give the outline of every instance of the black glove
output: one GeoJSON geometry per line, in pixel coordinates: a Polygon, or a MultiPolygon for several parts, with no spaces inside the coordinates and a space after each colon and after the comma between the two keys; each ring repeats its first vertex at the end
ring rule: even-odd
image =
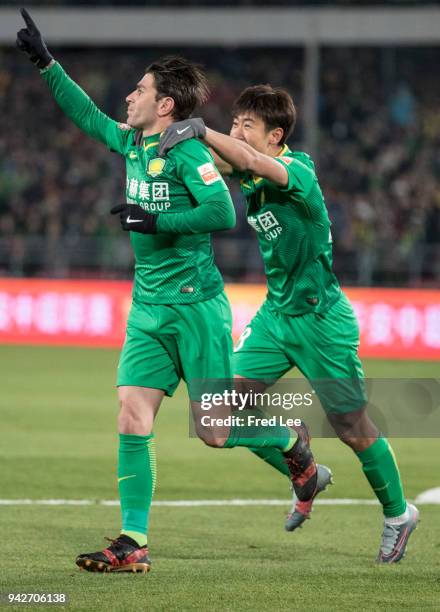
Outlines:
{"type": "Polygon", "coordinates": [[[20,11],[27,27],[20,30],[17,34],[16,44],[19,49],[25,52],[36,66],[41,69],[45,68],[54,59],[48,50],[39,30],[30,16],[26,9],[22,8],[20,11]]]}
{"type": "Polygon", "coordinates": [[[149,213],[142,209],[139,205],[125,204],[121,204],[113,207],[110,211],[112,215],[119,213],[122,228],[127,231],[132,231],[144,234],[157,234],[157,215],[149,213]]]}
{"type": "Polygon", "coordinates": [[[164,157],[169,150],[182,141],[193,138],[204,138],[206,135],[206,127],[202,118],[191,118],[182,121],[173,123],[165,130],[160,139],[159,148],[158,153],[160,157],[164,157]]]}

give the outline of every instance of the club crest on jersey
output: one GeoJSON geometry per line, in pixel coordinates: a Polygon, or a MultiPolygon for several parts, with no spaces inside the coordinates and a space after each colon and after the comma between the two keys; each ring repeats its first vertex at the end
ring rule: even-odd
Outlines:
{"type": "Polygon", "coordinates": [[[165,159],[159,158],[154,158],[149,161],[147,169],[147,174],[148,174],[154,178],[155,177],[159,176],[162,172],[164,168],[166,161],[165,159]]]}

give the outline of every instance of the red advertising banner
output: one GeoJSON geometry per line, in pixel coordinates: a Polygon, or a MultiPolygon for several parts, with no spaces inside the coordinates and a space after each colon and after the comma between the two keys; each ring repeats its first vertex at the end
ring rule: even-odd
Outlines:
{"type": "MultiPolygon", "coordinates": [[[[131,282],[118,281],[23,279],[0,279],[0,343],[91,346],[102,347],[121,347],[124,337],[125,323],[131,303],[131,282]]],[[[357,315],[361,332],[360,356],[406,359],[440,359],[440,290],[349,288],[344,289],[352,303],[357,315]]],[[[232,305],[234,320],[233,336],[236,340],[264,299],[266,291],[264,285],[227,285],[226,290],[232,305]]]]}
{"type": "Polygon", "coordinates": [[[126,320],[131,302],[131,282],[112,281],[25,279],[0,279],[0,343],[62,345],[113,347],[122,345],[126,320]]]}

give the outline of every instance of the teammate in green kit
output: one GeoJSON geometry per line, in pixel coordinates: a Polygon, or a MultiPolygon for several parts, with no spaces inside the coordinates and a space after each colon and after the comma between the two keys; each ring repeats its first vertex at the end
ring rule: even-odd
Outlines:
{"type": "MultiPolygon", "coordinates": [[[[21,9],[26,26],[17,33],[17,45],[40,70],[58,104],[80,129],[125,157],[127,172],[127,203],[115,206],[111,212],[120,216],[122,228],[129,232],[136,259],[132,304],[118,370],[117,383],[120,406],[119,429],[118,482],[122,516],[122,532],[105,550],[81,555],[76,560],[77,565],[90,571],[114,571],[147,572],[151,565],[147,544],[148,517],[156,479],[153,422],[164,396],[171,396],[182,378],[187,382],[192,408],[197,413],[200,409],[200,396],[191,381],[232,378],[231,314],[220,274],[214,263],[209,232],[234,227],[235,213],[229,192],[206,146],[197,140],[188,140],[165,159],[158,155],[160,133],[174,122],[188,118],[197,104],[204,102],[208,91],[205,77],[198,67],[181,58],[166,58],[150,65],[132,93],[127,96],[127,124],[117,123],[101,112],[90,99],[51,56],[39,31],[27,12],[21,9]]],[[[297,429],[280,426],[262,428],[248,427],[238,436],[228,436],[228,446],[255,446],[278,449],[290,470],[292,482],[299,499],[310,500],[317,492],[317,469],[302,424],[297,429]]],[[[205,442],[213,446],[219,445],[214,433],[208,428],[198,432],[205,442]]]]}
{"type": "MultiPolygon", "coordinates": [[[[356,318],[332,271],[332,244],[328,214],[311,158],[305,153],[291,151],[285,143],[295,126],[296,112],[291,96],[284,89],[262,85],[246,88],[234,103],[231,136],[212,131],[198,118],[176,123],[168,128],[162,136],[159,151],[163,155],[182,146],[184,138],[201,138],[220,158],[218,164],[223,173],[235,172],[241,179],[241,188],[246,198],[248,221],[255,230],[266,271],[268,290],[267,298],[238,341],[234,355],[234,371],[241,385],[257,380],[263,385],[278,380],[295,365],[314,386],[330,421],[342,441],[352,448],[360,460],[367,479],[383,508],[385,521],[378,561],[388,563],[399,561],[403,556],[408,539],[418,522],[418,510],[405,500],[399,472],[391,447],[367,415],[362,368],[358,355],[359,334],[356,318]]],[[[298,501],[288,518],[286,528],[293,531],[310,514],[312,498],[307,501],[298,501]]],[[[262,458],[287,476],[286,466],[278,449],[253,449],[262,458]]]]}

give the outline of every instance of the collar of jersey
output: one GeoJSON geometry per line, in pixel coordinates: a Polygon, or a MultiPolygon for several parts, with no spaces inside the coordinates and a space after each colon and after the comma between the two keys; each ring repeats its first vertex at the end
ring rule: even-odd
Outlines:
{"type": "Polygon", "coordinates": [[[287,144],[284,144],[281,150],[276,156],[276,157],[280,157],[291,151],[290,150],[289,147],[288,148],[287,144]]]}
{"type": "Polygon", "coordinates": [[[149,136],[143,137],[142,142],[144,150],[146,151],[151,148],[158,145],[160,140],[160,137],[161,133],[157,133],[149,136]]]}

